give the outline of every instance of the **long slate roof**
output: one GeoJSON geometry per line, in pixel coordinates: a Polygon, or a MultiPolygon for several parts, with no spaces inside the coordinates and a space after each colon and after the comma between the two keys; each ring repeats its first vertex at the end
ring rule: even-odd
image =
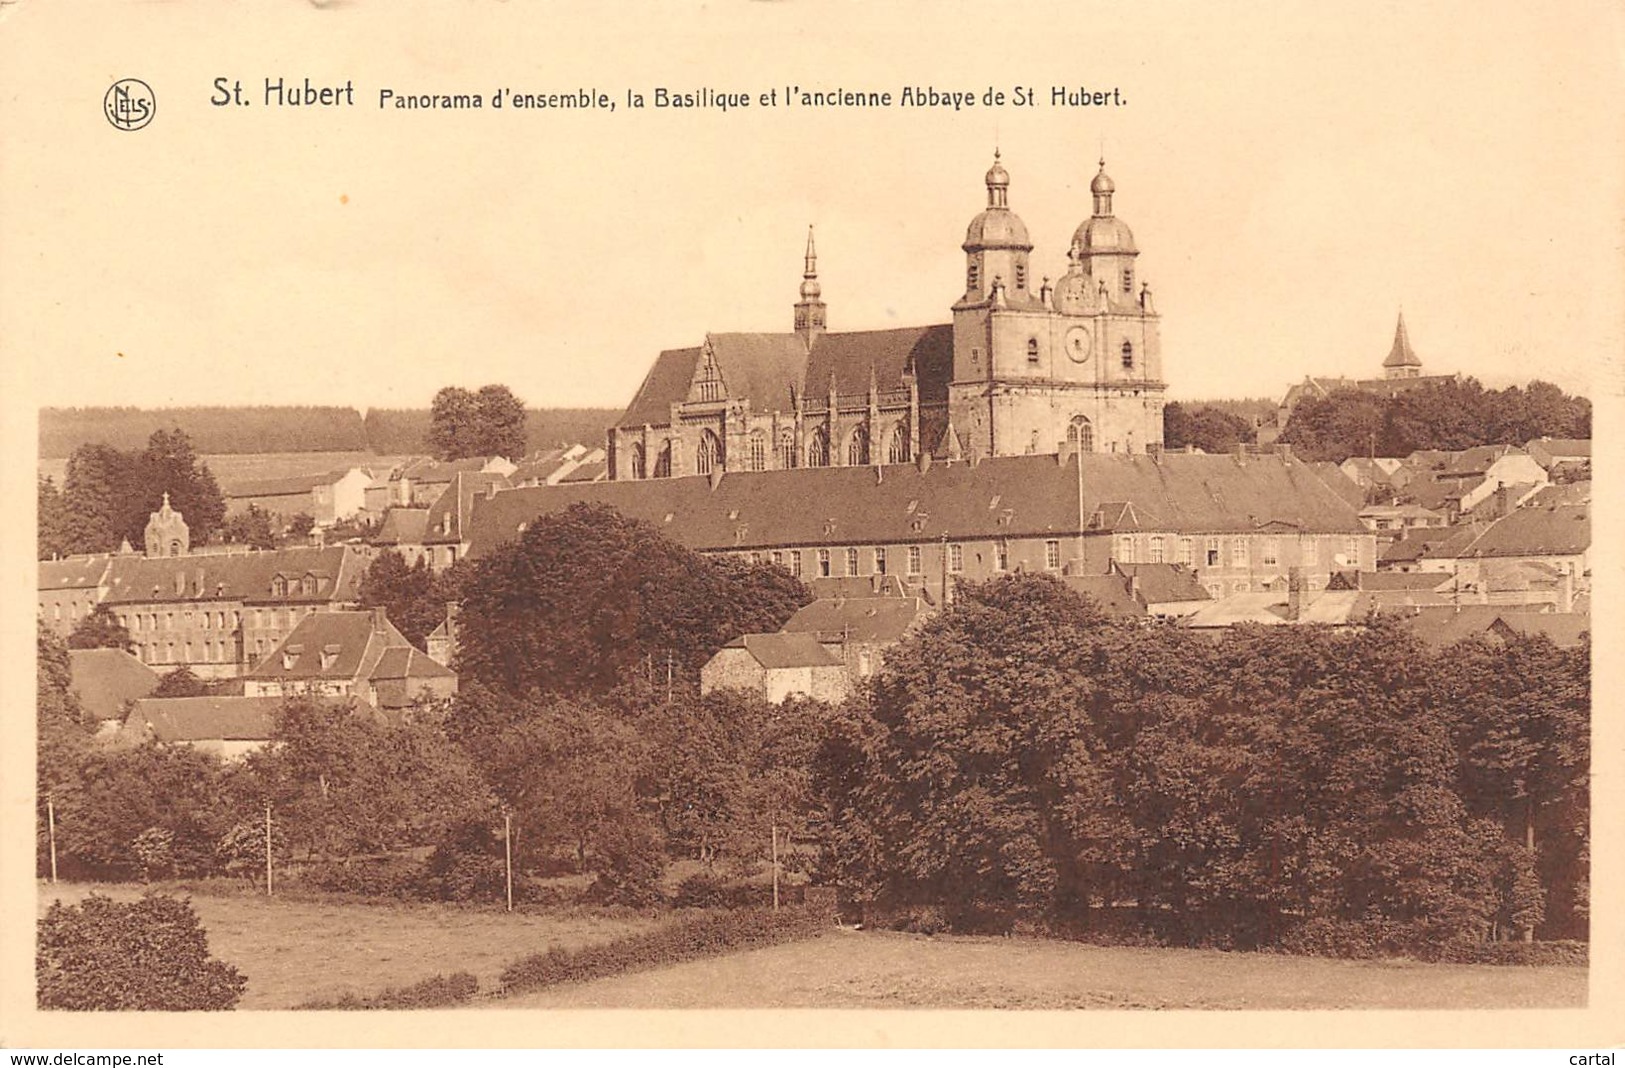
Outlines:
{"type": "Polygon", "coordinates": [[[198,554],[168,557],[115,556],[108,574],[106,602],[111,605],[162,602],[180,603],[221,599],[273,603],[346,602],[358,598],[360,581],[371,557],[352,546],[340,545],[320,548],[304,546],[273,550],[225,554],[198,554]],[[316,576],[320,584],[314,597],[302,592],[301,580],[307,573],[316,576]],[[273,579],[280,574],[288,584],[285,594],[273,595],[273,579]]]}
{"type": "Polygon", "coordinates": [[[928,610],[920,598],[891,596],[825,598],[813,601],[799,609],[781,628],[782,633],[809,633],[823,641],[847,640],[860,643],[891,643],[899,640],[928,610]]]}
{"type": "Polygon", "coordinates": [[[601,503],[648,522],[674,540],[698,551],[804,545],[920,543],[940,539],[1061,536],[1086,531],[1155,531],[1213,533],[1297,530],[1309,533],[1365,534],[1355,511],[1303,463],[1283,456],[1135,455],[1090,454],[1083,457],[1081,523],[1077,459],[1042,455],[990,459],[979,463],[836,467],[689,477],[520,488],[475,501],[467,539],[473,559],[516,537],[536,516],[562,510],[577,502],[601,503]]]}
{"type": "Polygon", "coordinates": [[[814,635],[805,633],[743,634],[729,642],[725,648],[744,648],[763,668],[774,669],[809,667],[839,667],[842,661],[823,647],[814,635]]]}
{"type": "Polygon", "coordinates": [[[235,741],[267,741],[271,738],[277,712],[284,699],[279,697],[239,697],[147,698],[136,702],[125,722],[125,731],[134,734],[150,734],[157,741],[168,743],[212,740],[235,741]]]}
{"type": "Polygon", "coordinates": [[[58,560],[38,561],[38,589],[44,590],[86,589],[100,586],[108,574],[112,556],[104,555],[79,556],[58,560]]]}

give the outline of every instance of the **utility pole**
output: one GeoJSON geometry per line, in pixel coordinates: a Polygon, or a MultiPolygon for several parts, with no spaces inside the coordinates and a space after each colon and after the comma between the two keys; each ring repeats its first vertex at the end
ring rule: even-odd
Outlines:
{"type": "Polygon", "coordinates": [[[671,653],[668,651],[666,659],[667,672],[666,687],[666,704],[670,705],[672,700],[673,680],[673,662],[671,653]]]}
{"type": "Polygon", "coordinates": [[[268,798],[265,809],[265,841],[266,855],[265,868],[267,892],[267,897],[272,896],[273,892],[272,832],[272,806],[268,798]]]}
{"type": "Polygon", "coordinates": [[[55,884],[58,880],[54,812],[54,794],[48,794],[47,799],[48,825],[48,831],[50,854],[51,883],[55,884]]]}
{"type": "Polygon", "coordinates": [[[773,890],[773,909],[776,913],[780,907],[779,874],[779,861],[776,822],[771,826],[772,840],[772,868],[773,890]]]}
{"type": "Polygon", "coordinates": [[[512,827],[511,812],[504,809],[504,818],[505,877],[506,881],[506,911],[513,912],[512,852],[511,847],[512,827]]]}

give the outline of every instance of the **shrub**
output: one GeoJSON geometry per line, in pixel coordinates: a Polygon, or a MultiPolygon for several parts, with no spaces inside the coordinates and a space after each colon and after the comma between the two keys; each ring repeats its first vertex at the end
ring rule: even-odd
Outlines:
{"type": "Polygon", "coordinates": [[[1503,942],[1453,943],[1442,947],[1436,959],[1442,962],[1504,965],[1511,966],[1587,966],[1589,958],[1588,944],[1584,942],[1564,940],[1540,942],[1503,942]]]}
{"type": "Polygon", "coordinates": [[[409,986],[387,988],[376,995],[361,997],[349,992],[335,999],[317,999],[300,1004],[295,1008],[317,1010],[381,1010],[442,1008],[459,1004],[473,998],[478,991],[479,984],[475,976],[465,971],[446,976],[439,974],[409,986]]]}
{"type": "Polygon", "coordinates": [[[314,888],[330,892],[377,898],[410,898],[418,895],[425,873],[425,864],[410,859],[324,864],[313,868],[304,875],[302,881],[314,888]]]}
{"type": "Polygon", "coordinates": [[[558,984],[603,978],[631,971],[814,937],[829,927],[825,913],[798,909],[779,911],[735,911],[687,916],[656,930],[570,951],[557,946],[514,962],[501,975],[503,992],[515,993],[558,984]]]}
{"type": "Polygon", "coordinates": [[[39,1006],[48,1009],[185,1011],[230,1009],[235,1006],[247,984],[235,968],[209,956],[207,937],[188,901],[162,895],[149,895],[133,903],[117,902],[105,895],[91,894],[78,906],[54,902],[39,924],[36,960],[39,1006]]]}

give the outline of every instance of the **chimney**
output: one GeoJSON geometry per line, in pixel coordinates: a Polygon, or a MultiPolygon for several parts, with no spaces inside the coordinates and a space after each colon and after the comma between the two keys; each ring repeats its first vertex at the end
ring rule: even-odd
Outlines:
{"type": "Polygon", "coordinates": [[[386,612],[382,605],[371,609],[372,618],[371,624],[372,633],[383,634],[388,632],[388,624],[386,612]]]}
{"type": "Polygon", "coordinates": [[[1288,578],[1287,621],[1296,623],[1302,619],[1308,585],[1306,570],[1303,566],[1293,566],[1288,569],[1288,578]]]}
{"type": "Polygon", "coordinates": [[[1502,483],[1496,487],[1496,514],[1502,517],[1512,514],[1510,487],[1507,483],[1502,483]]]}
{"type": "Polygon", "coordinates": [[[1572,566],[1566,566],[1562,572],[1559,582],[1559,600],[1558,611],[1565,613],[1572,613],[1574,609],[1574,578],[1572,566]]]}

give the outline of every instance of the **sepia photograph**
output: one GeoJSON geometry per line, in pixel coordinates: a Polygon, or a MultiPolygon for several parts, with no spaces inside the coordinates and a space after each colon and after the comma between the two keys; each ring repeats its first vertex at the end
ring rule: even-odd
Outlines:
{"type": "Polygon", "coordinates": [[[8,530],[3,975],[6,1045],[36,1048],[450,1046],[1617,1046],[1620,726],[1593,712],[1593,640],[1614,628],[1617,525],[1606,482],[1625,361],[1620,13],[1577,2],[1560,18],[1511,3],[1221,8],[1117,4],[1047,13],[972,4],[250,5],[231,21],[202,5],[93,3],[89,19],[27,1],[0,6],[0,295],[9,498],[38,504],[8,530]]]}

